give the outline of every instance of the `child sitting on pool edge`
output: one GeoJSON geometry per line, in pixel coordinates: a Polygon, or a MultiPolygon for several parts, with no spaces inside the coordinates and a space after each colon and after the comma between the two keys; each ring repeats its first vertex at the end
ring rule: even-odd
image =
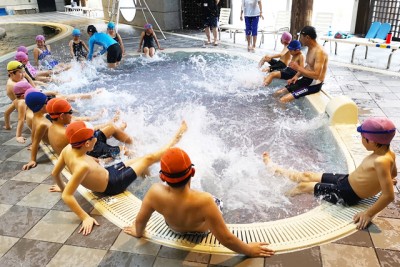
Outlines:
{"type": "Polygon", "coordinates": [[[157,45],[159,50],[163,50],[160,45],[158,40],[154,32],[151,24],[148,23],[144,25],[145,32],[144,30],[141,34],[138,52],[142,52],[144,53],[146,57],[153,57],[155,53],[155,46],[154,41],[157,45]],[[142,49],[142,45],[143,43],[143,47],[142,49]]]}
{"type": "MultiPolygon", "coordinates": [[[[357,229],[362,229],[366,228],[376,214],[381,211],[391,203],[394,199],[394,191],[393,186],[396,182],[397,171],[395,154],[390,148],[390,143],[395,135],[396,129],[392,121],[386,118],[368,118],[356,130],[361,133],[363,146],[372,153],[365,157],[359,166],[350,174],[321,173],[303,172],[288,170],[279,166],[273,166],[275,173],[282,175],[299,184],[289,192],[291,196],[304,193],[309,193],[314,192],[314,196],[322,196],[324,200],[333,203],[343,203],[347,205],[353,205],[363,199],[372,197],[381,192],[381,194],[375,203],[365,211],[355,214],[353,218],[354,222],[357,223],[357,229]]],[[[264,152],[263,157],[266,164],[271,162],[268,154],[264,152]]]]}

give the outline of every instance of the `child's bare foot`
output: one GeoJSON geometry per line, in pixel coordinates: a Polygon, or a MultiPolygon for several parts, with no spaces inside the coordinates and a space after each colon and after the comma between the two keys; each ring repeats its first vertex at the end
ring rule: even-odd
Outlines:
{"type": "Polygon", "coordinates": [[[290,197],[291,197],[305,193],[301,191],[298,187],[297,185],[296,187],[292,188],[292,189],[287,191],[286,193],[285,191],[285,196],[290,197]]]}
{"type": "Polygon", "coordinates": [[[127,127],[127,123],[123,121],[122,121],[119,127],[120,127],[120,129],[124,131],[127,127]]]}
{"type": "Polygon", "coordinates": [[[121,113],[119,109],[117,110],[116,111],[112,120],[114,123],[120,120],[120,115],[121,113]]]}
{"type": "Polygon", "coordinates": [[[21,136],[20,137],[16,137],[16,141],[19,143],[25,143],[26,140],[27,139],[21,136]]]}
{"type": "Polygon", "coordinates": [[[264,152],[263,155],[263,160],[266,165],[268,165],[269,164],[271,160],[269,155],[268,152],[264,152]]]}

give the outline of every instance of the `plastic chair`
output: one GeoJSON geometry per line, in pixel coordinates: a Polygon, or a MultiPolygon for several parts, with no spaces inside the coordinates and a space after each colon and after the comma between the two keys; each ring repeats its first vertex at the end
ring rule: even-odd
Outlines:
{"type": "Polygon", "coordinates": [[[375,38],[380,39],[386,39],[388,33],[390,32],[391,28],[391,24],[387,23],[382,23],[380,26],[378,31],[375,37],[375,38]]]}
{"type": "MultiPolygon", "coordinates": [[[[366,35],[365,34],[365,38],[375,38],[381,26],[381,22],[376,21],[372,23],[366,35]]],[[[386,39],[386,36],[385,37],[386,39]]]]}

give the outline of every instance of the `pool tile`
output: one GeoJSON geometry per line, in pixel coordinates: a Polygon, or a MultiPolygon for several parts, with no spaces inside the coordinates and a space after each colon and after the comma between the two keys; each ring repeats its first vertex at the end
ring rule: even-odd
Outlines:
{"type": "Polygon", "coordinates": [[[79,247],[64,245],[51,260],[46,267],[67,267],[76,266],[95,267],[99,264],[107,252],[106,250],[93,249],[87,248],[79,247]]]}
{"type": "Polygon", "coordinates": [[[21,237],[25,235],[49,210],[20,206],[12,206],[8,211],[1,216],[0,225],[0,235],[3,235],[17,237],[21,237]]]}
{"type": "Polygon", "coordinates": [[[25,164],[21,162],[11,161],[2,161],[4,162],[0,163],[0,167],[1,179],[4,180],[8,180],[12,178],[20,172],[22,171],[22,166],[25,164]]]}
{"type": "Polygon", "coordinates": [[[19,240],[19,238],[4,236],[0,236],[0,258],[9,251],[14,244],[19,240]]]}
{"type": "Polygon", "coordinates": [[[0,187],[6,182],[8,181],[6,180],[0,179],[0,187]]]}
{"type": "Polygon", "coordinates": [[[332,244],[328,244],[320,246],[321,251],[321,255],[323,267],[336,267],[338,266],[343,267],[352,267],[356,266],[371,267],[380,267],[374,248],[370,248],[353,246],[343,245],[330,243],[332,244]]]}
{"type": "Polygon", "coordinates": [[[79,219],[74,213],[70,212],[66,212],[50,210],[28,233],[24,236],[26,238],[38,240],[51,242],[64,243],[78,227],[81,223],[79,219]]]}
{"type": "Polygon", "coordinates": [[[398,108],[400,105],[400,100],[396,100],[394,99],[392,100],[379,100],[378,103],[379,107],[384,108],[384,107],[387,108],[398,108]]]}
{"type": "Polygon", "coordinates": [[[154,263],[153,267],[174,267],[179,266],[190,267],[188,266],[195,267],[207,267],[207,264],[203,263],[193,262],[185,261],[174,259],[163,258],[157,257],[154,263]]]}
{"type": "Polygon", "coordinates": [[[54,167],[54,165],[50,163],[46,163],[48,164],[39,164],[34,168],[31,169],[27,171],[22,171],[12,178],[12,180],[16,180],[29,182],[33,182],[40,183],[48,177],[51,173],[54,167]]]}
{"type": "Polygon", "coordinates": [[[9,210],[12,206],[13,205],[1,204],[0,205],[0,217],[9,210]]]}
{"type": "Polygon", "coordinates": [[[208,263],[210,259],[210,254],[200,253],[181,250],[164,246],[162,246],[158,254],[158,257],[173,259],[177,259],[185,261],[190,261],[204,263],[208,263]]]}
{"type": "Polygon", "coordinates": [[[378,217],[372,221],[374,222],[368,229],[370,233],[373,243],[376,248],[395,250],[400,251],[400,220],[396,219],[378,217]]]}
{"type": "Polygon", "coordinates": [[[211,257],[209,265],[212,266],[230,266],[251,267],[263,267],[264,265],[264,258],[249,258],[245,256],[226,255],[212,254],[211,257]]]}
{"type": "MultiPolygon", "coordinates": [[[[93,210],[93,206],[81,195],[77,192],[75,192],[74,195],[75,198],[78,203],[85,212],[89,213],[93,210]]],[[[61,211],[70,212],[71,210],[64,202],[61,198],[53,207],[52,209],[61,211]]]]}
{"type": "Polygon", "coordinates": [[[360,230],[344,238],[334,242],[334,243],[348,245],[356,246],[369,247],[373,247],[373,244],[371,239],[370,234],[367,230],[360,230]]]}
{"type": "Polygon", "coordinates": [[[395,200],[388,205],[383,211],[379,213],[379,217],[383,217],[390,218],[400,219],[400,208],[399,210],[400,204],[400,192],[399,194],[397,187],[396,189],[395,196],[395,200]]]}
{"type": "Polygon", "coordinates": [[[378,256],[379,262],[380,260],[381,267],[390,267],[399,266],[400,264],[400,252],[398,251],[384,250],[380,249],[376,249],[376,252],[378,256]]]}
{"type": "Polygon", "coordinates": [[[0,154],[0,160],[4,161],[21,150],[21,148],[17,146],[5,145],[3,145],[2,148],[2,152],[0,154]]]}
{"type": "Polygon", "coordinates": [[[152,267],[154,262],[156,258],[155,256],[147,255],[136,254],[118,251],[108,251],[104,258],[102,260],[99,265],[99,267],[112,267],[129,266],[148,267],[152,267]]]}
{"type": "Polygon", "coordinates": [[[320,253],[320,247],[313,247],[305,250],[288,253],[278,254],[271,257],[265,259],[265,266],[272,266],[276,267],[280,266],[295,267],[299,266],[316,267],[321,267],[322,265],[320,253]]]}
{"type": "Polygon", "coordinates": [[[20,239],[0,260],[0,266],[22,266],[26,267],[31,266],[45,266],[52,258],[55,255],[62,245],[54,243],[25,239],[20,239]]]}
{"type": "Polygon", "coordinates": [[[0,203],[3,204],[11,204],[9,205],[15,204],[21,200],[27,195],[35,188],[39,185],[35,183],[31,183],[20,181],[15,181],[9,180],[0,187],[0,203]],[[12,192],[12,194],[9,193],[12,192]]]}
{"type": "MultiPolygon", "coordinates": [[[[369,117],[374,116],[385,117],[385,114],[383,110],[379,108],[359,108],[359,119],[361,120],[362,117],[369,117]]],[[[356,100],[359,101],[361,100],[356,100]]]]}
{"type": "Polygon", "coordinates": [[[70,245],[93,248],[102,249],[109,249],[113,244],[116,239],[122,230],[102,216],[92,216],[101,226],[95,226],[92,231],[88,236],[84,236],[80,233],[78,231],[74,231],[72,235],[68,239],[64,244],[70,245]]]}
{"type": "MultiPolygon", "coordinates": [[[[16,153],[7,159],[7,161],[15,161],[22,162],[25,164],[29,162],[31,158],[31,154],[29,150],[25,149],[22,149],[22,150],[16,153]]],[[[40,148],[37,154],[38,163],[40,162],[39,159],[45,155],[43,151],[40,148]]]]}
{"type": "MultiPolygon", "coordinates": [[[[13,146],[21,151],[26,151],[23,153],[28,153],[30,156],[30,150],[28,150],[26,149],[31,142],[31,139],[29,134],[22,134],[22,136],[26,138],[26,142],[24,143],[20,143],[16,141],[16,139],[15,135],[10,139],[3,143],[3,145],[8,146],[13,146]]],[[[14,152],[13,156],[15,154],[14,152]]]]}
{"type": "Polygon", "coordinates": [[[36,188],[27,195],[20,201],[16,204],[19,205],[33,207],[50,209],[59,201],[61,197],[61,193],[55,193],[49,192],[49,186],[47,185],[39,184],[36,188]]]}
{"type": "Polygon", "coordinates": [[[161,246],[143,239],[136,238],[126,234],[123,232],[121,232],[116,240],[110,249],[111,250],[113,250],[133,253],[151,255],[156,256],[161,246]]]}

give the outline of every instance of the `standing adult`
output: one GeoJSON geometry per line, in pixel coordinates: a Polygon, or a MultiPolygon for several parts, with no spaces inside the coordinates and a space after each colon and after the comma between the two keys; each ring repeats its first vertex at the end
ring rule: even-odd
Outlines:
{"type": "Polygon", "coordinates": [[[248,43],[248,51],[254,52],[257,40],[258,24],[260,16],[263,20],[264,18],[262,15],[262,4],[261,0],[242,0],[242,5],[240,18],[243,22],[243,14],[245,20],[246,30],[245,28],[246,39],[248,43]]]}
{"type": "Polygon", "coordinates": [[[285,94],[279,99],[283,104],[307,95],[316,93],[321,90],[326,74],[328,63],[328,56],[321,45],[316,40],[317,36],[315,28],[311,26],[305,26],[300,32],[300,41],[302,46],[306,46],[308,49],[306,57],[306,65],[302,68],[298,63],[291,61],[288,66],[297,72],[293,79],[288,80],[288,84],[283,88],[278,90],[275,95],[285,94]]]}
{"type": "Polygon", "coordinates": [[[94,25],[88,25],[87,32],[90,37],[89,42],[89,49],[88,60],[92,60],[93,57],[98,55],[102,55],[107,51],[107,62],[109,68],[114,68],[118,66],[122,58],[122,51],[120,46],[118,42],[113,39],[112,37],[105,33],[99,33],[94,25]],[[101,51],[95,55],[94,54],[94,45],[96,44],[103,47],[101,51]]]}
{"type": "Polygon", "coordinates": [[[218,45],[217,36],[218,20],[219,14],[219,10],[218,5],[220,1],[221,0],[203,0],[203,5],[204,21],[205,31],[207,39],[206,44],[211,44],[211,30],[213,34],[213,45],[216,46],[218,45]]]}

